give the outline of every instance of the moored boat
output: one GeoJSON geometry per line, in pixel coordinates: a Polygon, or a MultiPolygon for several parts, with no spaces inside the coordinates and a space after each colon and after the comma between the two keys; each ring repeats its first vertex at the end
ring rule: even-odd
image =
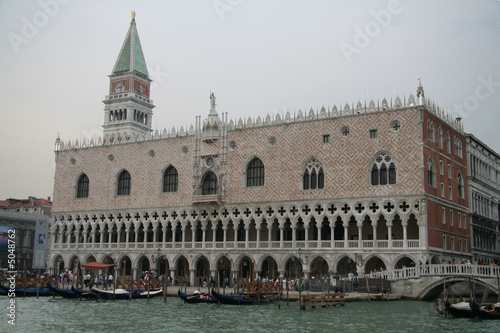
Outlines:
{"type": "Polygon", "coordinates": [[[131,296],[130,292],[124,289],[106,290],[99,289],[92,286],[91,291],[96,294],[98,298],[109,299],[131,299],[129,298],[135,299],[148,298],[158,297],[163,295],[163,290],[149,290],[151,291],[137,290],[133,291],[131,296]]]}
{"type": "Polygon", "coordinates": [[[132,293],[132,297],[133,299],[138,298],[148,298],[148,293],[149,293],[149,298],[158,297],[163,296],[163,290],[155,290],[151,291],[151,290],[148,292],[149,291],[134,292],[132,293]]]}
{"type": "Polygon", "coordinates": [[[97,299],[98,298],[107,299],[113,300],[114,299],[131,299],[130,294],[127,290],[123,289],[108,290],[104,290],[93,287],[91,289],[94,294],[96,294],[97,299]]]}
{"type": "Polygon", "coordinates": [[[487,304],[483,305],[476,303],[474,304],[473,305],[473,311],[475,316],[482,319],[500,319],[500,303],[492,304],[487,304]]]}
{"type": "MultiPolygon", "coordinates": [[[[46,288],[38,288],[38,290],[34,287],[29,287],[27,288],[18,288],[14,289],[14,292],[17,297],[21,297],[26,296],[30,297],[43,296],[51,296],[54,294],[53,293],[50,289],[46,288]]],[[[0,285],[0,288],[8,293],[10,291],[9,287],[8,287],[4,285],[0,285]]]]}
{"type": "Polygon", "coordinates": [[[47,284],[47,288],[57,295],[61,296],[65,298],[77,298],[78,296],[70,289],[63,289],[47,284]]]}
{"type": "Polygon", "coordinates": [[[184,302],[189,303],[217,303],[218,301],[214,296],[207,294],[202,294],[198,292],[193,293],[192,295],[184,293],[182,293],[179,288],[178,293],[178,295],[184,302]]]}
{"type": "Polygon", "coordinates": [[[212,294],[219,302],[223,304],[240,305],[251,305],[264,304],[278,300],[279,295],[278,293],[269,295],[262,294],[260,295],[253,295],[248,297],[243,294],[230,294],[226,295],[218,293],[212,288],[212,294]]]}
{"type": "Polygon", "coordinates": [[[76,295],[77,295],[77,298],[96,298],[96,294],[95,294],[92,292],[90,292],[76,288],[77,287],[72,286],[71,289],[72,292],[76,295]]]}
{"type": "Polygon", "coordinates": [[[461,302],[453,304],[452,304],[447,300],[445,303],[446,308],[447,312],[451,314],[453,317],[462,318],[472,318],[473,316],[473,312],[470,306],[469,302],[461,302]]]}

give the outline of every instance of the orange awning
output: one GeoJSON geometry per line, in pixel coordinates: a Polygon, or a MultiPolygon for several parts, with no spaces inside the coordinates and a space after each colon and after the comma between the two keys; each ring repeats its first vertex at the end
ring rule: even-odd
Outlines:
{"type": "Polygon", "coordinates": [[[94,262],[88,262],[90,263],[82,264],[81,265],[82,268],[97,269],[102,269],[108,267],[112,267],[115,265],[113,264],[109,264],[94,262]]]}

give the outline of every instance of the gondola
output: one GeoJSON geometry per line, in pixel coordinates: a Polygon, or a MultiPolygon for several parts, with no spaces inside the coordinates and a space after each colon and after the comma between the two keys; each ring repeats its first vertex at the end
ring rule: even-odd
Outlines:
{"type": "Polygon", "coordinates": [[[88,292],[80,289],[78,289],[73,286],[72,285],[71,290],[76,296],[77,294],[77,298],[91,298],[95,299],[97,295],[92,292],[88,292]]]}
{"type": "Polygon", "coordinates": [[[124,289],[107,290],[103,290],[93,287],[91,289],[93,293],[97,295],[98,298],[109,299],[138,299],[158,297],[164,295],[162,290],[147,291],[141,290],[136,290],[132,292],[132,298],[130,292],[124,289]],[[149,292],[149,297],[148,295],[149,292]]]}
{"type": "Polygon", "coordinates": [[[103,290],[93,287],[91,289],[94,294],[95,294],[97,298],[106,299],[111,299],[109,300],[116,299],[131,299],[130,294],[127,290],[123,289],[118,289],[107,291],[109,290],[103,290]]]}
{"type": "Polygon", "coordinates": [[[237,294],[239,295],[230,294],[226,295],[218,293],[212,288],[212,294],[221,304],[242,305],[251,305],[264,304],[278,300],[279,294],[273,294],[269,295],[269,299],[266,294],[257,295],[259,296],[254,295],[250,297],[245,296],[245,294],[237,294]]]}
{"type": "MultiPolygon", "coordinates": [[[[133,300],[134,299],[137,298],[141,299],[142,298],[148,298],[148,291],[134,291],[132,295],[133,300]]],[[[150,290],[149,293],[149,298],[158,297],[163,296],[163,290],[150,290]]]]}
{"type": "Polygon", "coordinates": [[[475,316],[482,319],[500,319],[500,303],[482,305],[477,303],[473,303],[475,304],[472,304],[474,316],[475,316]]]}
{"type": "MultiPolygon", "coordinates": [[[[29,297],[44,296],[51,296],[54,294],[53,293],[50,289],[46,288],[39,288],[37,293],[37,288],[33,287],[29,287],[27,288],[17,288],[13,291],[17,297],[21,297],[25,296],[29,297]]],[[[0,289],[5,290],[3,291],[9,292],[10,290],[7,286],[1,285],[0,284],[0,289]]]]}
{"type": "Polygon", "coordinates": [[[195,294],[189,295],[191,294],[182,293],[179,288],[178,293],[178,295],[184,302],[189,303],[217,303],[218,301],[214,296],[207,294],[193,293],[195,294]]]}
{"type": "Polygon", "coordinates": [[[79,297],[78,295],[74,293],[71,289],[63,289],[47,284],[47,288],[51,290],[54,294],[61,296],[65,298],[75,298],[79,297]]]}
{"type": "Polygon", "coordinates": [[[469,302],[461,302],[453,304],[451,304],[447,299],[445,303],[445,304],[447,312],[450,313],[453,317],[460,318],[472,318],[473,316],[473,312],[470,306],[469,302]]]}

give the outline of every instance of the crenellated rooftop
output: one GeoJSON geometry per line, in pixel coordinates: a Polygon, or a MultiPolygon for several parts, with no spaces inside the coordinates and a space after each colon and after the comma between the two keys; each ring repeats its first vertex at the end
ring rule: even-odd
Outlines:
{"type": "MultiPolygon", "coordinates": [[[[360,115],[368,113],[392,111],[402,109],[416,107],[418,102],[412,93],[408,98],[404,97],[403,101],[399,96],[389,101],[385,98],[376,102],[372,100],[367,104],[363,104],[359,101],[355,103],[325,108],[324,106],[319,109],[306,111],[299,110],[293,114],[289,111],[283,114],[278,113],[273,115],[268,114],[264,117],[258,116],[256,117],[240,118],[236,120],[231,120],[226,124],[229,131],[263,127],[326,119],[360,115]]],[[[65,142],[58,137],[55,143],[55,151],[60,151],[101,146],[121,144],[165,139],[195,135],[195,129],[193,125],[189,125],[189,129],[184,127],[159,130],[157,129],[147,135],[127,137],[118,136],[112,137],[84,138],[80,140],[77,139],[73,141],[69,140],[65,142]]],[[[463,124],[451,115],[447,113],[435,103],[428,99],[423,100],[423,106],[445,122],[451,127],[463,133],[463,124]]]]}

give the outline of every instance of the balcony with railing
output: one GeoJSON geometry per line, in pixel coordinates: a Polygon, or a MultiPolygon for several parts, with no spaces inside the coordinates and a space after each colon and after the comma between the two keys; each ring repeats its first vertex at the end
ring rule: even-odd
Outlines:
{"type": "Polygon", "coordinates": [[[339,249],[343,250],[347,248],[351,251],[371,250],[404,249],[421,249],[420,240],[399,240],[333,240],[295,240],[297,241],[285,240],[281,241],[277,240],[271,241],[267,240],[253,241],[214,241],[212,240],[204,242],[200,241],[188,241],[182,242],[176,241],[138,242],[84,243],[86,244],[62,243],[58,243],[52,244],[52,249],[55,250],[99,250],[109,251],[109,249],[115,250],[154,249],[158,248],[175,249],[193,249],[197,250],[208,249],[247,249],[258,250],[262,249],[266,250],[279,249],[339,249]]]}

